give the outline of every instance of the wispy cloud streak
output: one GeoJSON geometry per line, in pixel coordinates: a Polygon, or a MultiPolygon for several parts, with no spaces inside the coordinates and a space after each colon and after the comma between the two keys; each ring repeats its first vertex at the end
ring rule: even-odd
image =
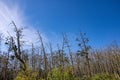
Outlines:
{"type": "MultiPolygon", "coordinates": [[[[31,43],[32,41],[33,43],[36,42],[37,36],[35,33],[36,33],[36,31],[28,21],[27,23],[27,19],[24,13],[24,9],[21,8],[21,7],[14,3],[11,4],[13,5],[7,5],[9,4],[4,1],[0,1],[0,33],[4,33],[3,34],[5,37],[8,36],[8,32],[7,34],[8,31],[11,35],[15,35],[13,29],[14,31],[14,28],[11,24],[10,26],[11,21],[14,21],[18,28],[24,27],[28,26],[26,27],[28,28],[23,31],[23,35],[25,35],[25,37],[23,39],[26,41],[31,43]]],[[[42,37],[46,40],[47,40],[44,36],[42,37]]]]}

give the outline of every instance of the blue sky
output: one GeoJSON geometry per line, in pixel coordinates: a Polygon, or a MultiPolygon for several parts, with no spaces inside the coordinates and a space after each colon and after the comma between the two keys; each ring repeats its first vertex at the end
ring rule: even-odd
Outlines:
{"type": "MultiPolygon", "coordinates": [[[[33,0],[16,0],[18,1],[13,0],[13,2],[17,3],[21,9],[24,9],[25,16],[27,17],[27,21],[32,25],[33,25],[33,28],[38,29],[45,33],[49,39],[51,36],[54,40],[54,35],[58,36],[62,36],[61,35],[62,32],[71,34],[68,36],[72,36],[75,35],[79,33],[79,31],[86,32],[88,37],[90,38],[90,44],[95,47],[102,47],[109,44],[115,40],[119,43],[120,41],[120,35],[119,37],[120,31],[120,1],[118,0],[33,0]]],[[[58,38],[57,40],[59,40],[58,38]]],[[[71,38],[72,40],[72,37],[71,38]]]]}

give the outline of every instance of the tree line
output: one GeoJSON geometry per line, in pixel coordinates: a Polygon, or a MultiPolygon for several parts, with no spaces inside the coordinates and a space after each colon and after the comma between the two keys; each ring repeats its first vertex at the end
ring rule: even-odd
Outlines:
{"type": "Polygon", "coordinates": [[[120,48],[118,44],[113,43],[105,48],[100,50],[101,49],[92,49],[92,47],[87,43],[89,43],[89,39],[86,37],[86,33],[81,33],[80,31],[80,35],[74,40],[78,43],[75,45],[79,48],[78,49],[77,51],[72,51],[70,44],[70,42],[67,35],[65,34],[62,35],[62,39],[61,46],[59,44],[55,44],[57,45],[56,48],[50,43],[49,42],[47,48],[45,44],[44,45],[44,40],[40,32],[38,31],[37,30],[37,34],[39,41],[35,44],[39,44],[39,46],[35,46],[34,42],[33,44],[32,42],[31,47],[27,48],[27,49],[23,47],[27,44],[25,44],[25,41],[22,41],[24,28],[18,28],[16,24],[12,21],[12,25],[14,26],[14,33],[16,34],[15,36],[11,35],[10,35],[3,40],[2,38],[2,34],[0,34],[0,80],[120,80],[120,48]],[[5,46],[6,51],[1,50],[1,46],[5,46]],[[4,45],[1,45],[2,42],[5,42],[4,45]]]}

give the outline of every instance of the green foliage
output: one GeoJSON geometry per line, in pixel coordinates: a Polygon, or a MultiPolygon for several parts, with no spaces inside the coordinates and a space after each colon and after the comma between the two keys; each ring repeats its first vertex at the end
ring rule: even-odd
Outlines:
{"type": "Polygon", "coordinates": [[[61,71],[61,68],[54,68],[53,70],[48,73],[48,75],[47,79],[50,80],[64,80],[62,79],[67,80],[74,80],[74,78],[72,74],[70,73],[69,69],[64,71],[61,71]]]}
{"type": "Polygon", "coordinates": [[[98,74],[93,77],[92,76],[92,80],[117,80],[113,75],[103,74],[98,74]]]}
{"type": "Polygon", "coordinates": [[[86,76],[85,76],[80,79],[81,80],[91,80],[91,78],[86,76]]]}
{"type": "Polygon", "coordinates": [[[66,71],[66,73],[65,71],[63,75],[65,80],[73,80],[74,78],[72,74],[68,71],[66,71]]]}
{"type": "Polygon", "coordinates": [[[27,71],[22,72],[24,71],[20,71],[14,80],[36,80],[37,74],[36,72],[33,72],[29,70],[25,70],[27,71]]]}

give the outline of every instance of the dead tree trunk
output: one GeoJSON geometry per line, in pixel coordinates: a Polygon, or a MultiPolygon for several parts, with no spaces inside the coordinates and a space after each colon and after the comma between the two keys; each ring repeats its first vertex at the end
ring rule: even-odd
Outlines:
{"type": "Polygon", "coordinates": [[[38,36],[41,44],[43,55],[44,53],[44,65],[45,75],[44,76],[45,80],[47,80],[47,70],[48,72],[47,65],[47,58],[44,45],[43,42],[43,40],[41,35],[38,30],[38,36]]]}

